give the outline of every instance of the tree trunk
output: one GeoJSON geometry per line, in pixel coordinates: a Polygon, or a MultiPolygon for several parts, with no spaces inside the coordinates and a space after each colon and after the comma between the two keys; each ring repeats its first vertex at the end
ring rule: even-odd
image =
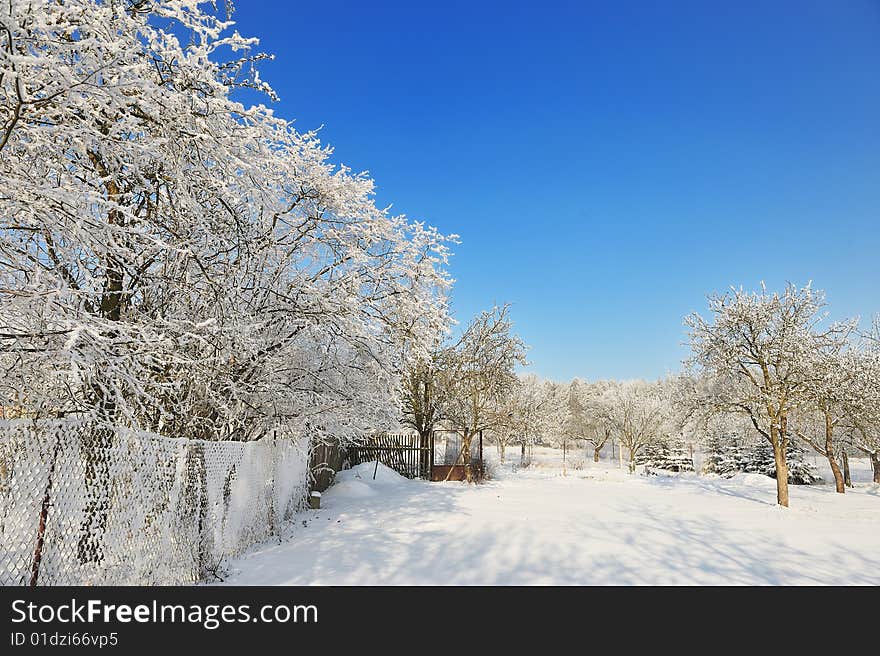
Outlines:
{"type": "Polygon", "coordinates": [[[880,484],[880,453],[876,452],[872,452],[870,456],[873,472],[873,482],[879,484],[880,484]]]}
{"type": "Polygon", "coordinates": [[[50,504],[54,477],[58,454],[60,447],[60,433],[56,438],[51,464],[49,470],[38,522],[37,539],[32,560],[31,573],[29,584],[32,588],[37,585],[42,558],[48,515],[50,504]]]}
{"type": "Polygon", "coordinates": [[[849,466],[848,455],[845,449],[842,450],[843,472],[844,482],[847,487],[853,488],[853,485],[849,466]]]}
{"type": "Polygon", "coordinates": [[[600,449],[598,448],[594,448],[594,452],[593,457],[595,463],[599,463],[600,461],[600,449]]]}
{"type": "Polygon", "coordinates": [[[465,479],[470,484],[473,480],[473,474],[471,464],[471,453],[470,455],[472,437],[471,433],[465,429],[462,442],[462,456],[464,460],[465,474],[465,479]]]}
{"type": "Polygon", "coordinates": [[[520,465],[524,467],[526,460],[526,444],[524,440],[521,444],[521,458],[520,465]]]}
{"type": "Polygon", "coordinates": [[[826,411],[825,416],[825,455],[830,465],[835,481],[836,492],[841,494],[845,493],[844,478],[838,465],[834,454],[833,443],[833,426],[830,414],[826,411]]]}
{"type": "Polygon", "coordinates": [[[635,458],[635,452],[633,448],[628,449],[630,453],[629,466],[629,472],[634,474],[636,469],[635,458]]]}
{"type": "Polygon", "coordinates": [[[431,445],[430,435],[431,429],[419,431],[420,440],[419,441],[419,446],[421,447],[419,464],[420,470],[420,476],[427,479],[430,479],[430,452],[429,448],[431,445]]]}
{"type": "Polygon", "coordinates": [[[826,456],[831,468],[835,481],[835,489],[837,493],[845,494],[845,482],[844,477],[837,463],[832,451],[826,450],[826,456]]]}
{"type": "Polygon", "coordinates": [[[783,440],[777,428],[771,428],[771,442],[774,452],[774,457],[776,468],[777,496],[777,504],[784,507],[789,507],[788,471],[783,440]]]}
{"type": "MultiPolygon", "coordinates": [[[[102,385],[97,379],[92,386],[96,401],[97,420],[91,428],[87,428],[81,443],[84,464],[86,501],[77,546],[77,554],[80,564],[99,563],[103,560],[103,535],[106,530],[110,503],[110,458],[114,439],[117,410],[117,401],[106,388],[112,389],[112,384],[102,385]]],[[[105,276],[99,311],[102,317],[112,322],[120,322],[123,296],[124,268],[123,262],[108,253],[105,264],[105,276]]],[[[111,210],[108,215],[108,223],[112,225],[124,225],[124,215],[118,210],[111,210]]],[[[120,195],[116,183],[109,179],[105,184],[110,200],[117,200],[120,195]]],[[[89,156],[98,172],[104,174],[103,166],[98,155],[89,151],[89,156]]],[[[102,335],[111,339],[117,336],[118,330],[102,331],[102,335]]]]}

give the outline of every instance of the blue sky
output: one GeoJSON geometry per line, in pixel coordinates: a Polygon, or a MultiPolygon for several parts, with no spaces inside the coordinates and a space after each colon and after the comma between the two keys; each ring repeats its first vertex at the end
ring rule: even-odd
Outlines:
{"type": "Polygon", "coordinates": [[[531,370],[549,378],[656,377],[677,369],[686,351],[682,316],[705,307],[705,294],[732,286],[781,288],[788,280],[826,289],[832,316],[861,315],[865,321],[880,308],[880,1],[609,2],[282,2],[239,0],[235,17],[242,34],[261,37],[261,48],[277,55],[260,69],[282,98],[274,109],[304,130],[324,126],[322,138],[335,147],[335,160],[371,173],[377,182],[379,203],[462,237],[450,267],[456,281],[452,306],[460,321],[495,303],[511,302],[516,329],[531,347],[531,370]]]}

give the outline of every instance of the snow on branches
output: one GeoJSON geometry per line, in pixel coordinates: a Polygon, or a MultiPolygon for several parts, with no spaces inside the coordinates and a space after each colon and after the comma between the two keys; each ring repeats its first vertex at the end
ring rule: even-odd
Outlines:
{"type": "MultiPolygon", "coordinates": [[[[710,296],[709,307],[714,319],[708,322],[695,312],[684,320],[689,329],[693,354],[692,363],[711,375],[714,384],[710,386],[710,403],[721,410],[745,413],[756,429],[772,446],[780,475],[777,479],[777,500],[780,505],[788,506],[788,490],[785,454],[790,434],[788,424],[789,415],[805,396],[807,380],[799,365],[812,355],[819,335],[816,331],[825,297],[808,286],[801,289],[789,285],[783,294],[769,293],[762,287],[761,292],[753,293],[734,289],[729,294],[710,296]]],[[[824,333],[831,339],[833,332],[824,333]]]]}
{"type": "Polygon", "coordinates": [[[72,0],[62,3],[4,3],[0,9],[0,364],[3,368],[0,405],[18,407],[37,417],[79,413],[168,435],[218,439],[256,439],[281,422],[292,430],[324,431],[342,437],[395,420],[402,355],[427,352],[446,327],[448,239],[434,229],[375,207],[371,178],[331,164],[331,150],[313,133],[300,133],[264,105],[246,106],[234,98],[234,89],[245,87],[273,94],[256,72],[255,41],[230,31],[232,23],[205,4],[181,0],[109,3],[93,0],[72,0]]]}

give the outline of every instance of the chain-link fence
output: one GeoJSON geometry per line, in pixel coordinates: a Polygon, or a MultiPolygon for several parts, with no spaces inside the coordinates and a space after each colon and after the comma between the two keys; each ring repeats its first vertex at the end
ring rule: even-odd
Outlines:
{"type": "Polygon", "coordinates": [[[274,534],[301,507],[308,487],[307,446],[288,439],[265,439],[253,442],[216,442],[176,439],[115,427],[100,427],[83,420],[0,420],[0,585],[57,584],[84,585],[162,585],[190,583],[221,572],[227,559],[274,534]]]}

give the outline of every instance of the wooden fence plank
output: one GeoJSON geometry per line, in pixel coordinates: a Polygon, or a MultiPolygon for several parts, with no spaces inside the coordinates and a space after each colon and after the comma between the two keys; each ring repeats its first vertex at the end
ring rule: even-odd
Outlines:
{"type": "MultiPolygon", "coordinates": [[[[402,475],[409,478],[430,478],[430,470],[422,471],[421,463],[423,459],[423,454],[430,456],[430,440],[425,440],[423,445],[420,435],[414,434],[380,434],[372,437],[367,443],[350,447],[349,452],[352,466],[365,462],[377,460],[402,475]]],[[[429,461],[430,457],[424,457],[425,462],[429,461]]]]}

